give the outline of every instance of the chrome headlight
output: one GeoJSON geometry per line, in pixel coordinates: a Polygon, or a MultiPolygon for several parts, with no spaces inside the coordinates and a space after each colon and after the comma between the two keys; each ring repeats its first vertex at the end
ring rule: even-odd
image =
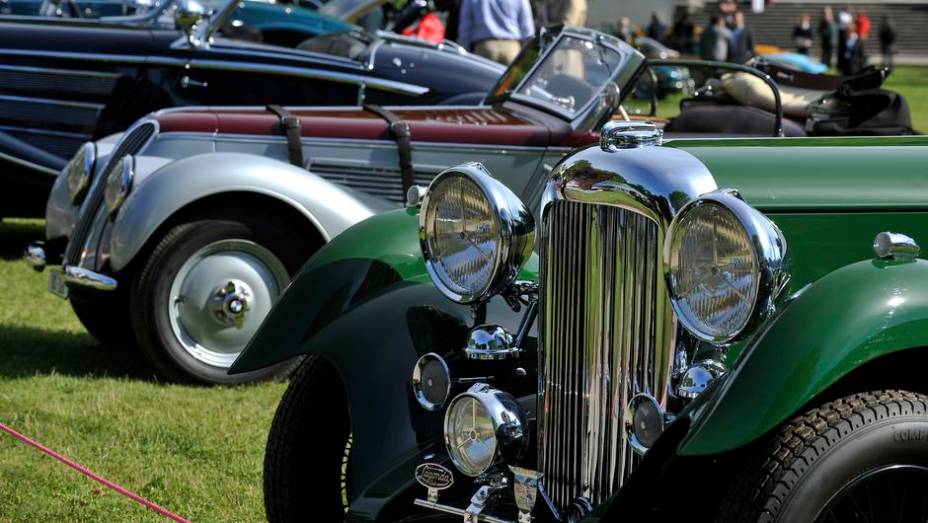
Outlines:
{"type": "Polygon", "coordinates": [[[535,230],[533,217],[520,200],[504,185],[492,177],[481,164],[469,163],[444,171],[433,180],[423,200],[420,213],[419,232],[421,248],[427,269],[434,283],[449,299],[461,303],[474,303],[488,298],[510,283],[531,254],[534,242],[535,230]]]}
{"type": "Polygon", "coordinates": [[[528,445],[527,428],[522,409],[511,395],[484,384],[476,384],[466,392],[459,395],[452,400],[445,415],[444,432],[447,450],[452,461],[463,474],[473,477],[479,476],[501,461],[512,462],[523,456],[528,445]]]}
{"type": "Polygon", "coordinates": [[[69,162],[65,168],[67,179],[70,200],[72,204],[80,204],[86,194],[92,180],[96,162],[96,145],[92,142],[87,142],[81,146],[80,150],[75,155],[69,162]]]}
{"type": "Polygon", "coordinates": [[[749,325],[772,310],[772,302],[787,280],[782,266],[787,244],[779,229],[761,213],[744,202],[734,190],[720,190],[705,195],[686,205],[674,219],[669,230],[666,248],[669,286],[674,309],[683,326],[699,339],[714,343],[727,343],[748,332],[749,325]]]}
{"type": "Polygon", "coordinates": [[[127,197],[132,187],[135,171],[135,158],[131,155],[127,155],[122,158],[119,161],[109,173],[104,192],[104,199],[107,212],[111,217],[115,216],[127,197]]]}

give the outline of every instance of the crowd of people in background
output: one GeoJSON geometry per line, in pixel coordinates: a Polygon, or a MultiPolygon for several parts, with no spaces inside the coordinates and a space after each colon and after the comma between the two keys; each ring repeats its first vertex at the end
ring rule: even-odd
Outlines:
{"type": "MultiPolygon", "coordinates": [[[[525,42],[535,34],[537,27],[563,25],[584,27],[587,20],[587,0],[434,0],[438,9],[447,13],[446,28],[436,27],[436,21],[427,19],[404,32],[430,40],[448,38],[481,56],[506,64],[515,59],[525,42]]],[[[631,43],[641,36],[646,36],[682,53],[697,55],[706,60],[744,63],[757,54],[754,34],[736,0],[721,0],[704,27],[699,27],[685,9],[679,10],[671,26],[665,23],[657,13],[653,13],[646,27],[635,27],[627,16],[619,19],[615,32],[616,36],[631,43]]],[[[817,25],[810,14],[803,13],[792,32],[796,52],[805,55],[813,55],[817,38],[822,63],[829,67],[835,66],[845,75],[855,74],[866,66],[873,24],[863,8],[852,12],[849,8],[833,9],[828,5],[822,9],[817,25]]],[[[876,33],[884,64],[892,67],[897,33],[892,20],[884,15],[876,33]]]]}

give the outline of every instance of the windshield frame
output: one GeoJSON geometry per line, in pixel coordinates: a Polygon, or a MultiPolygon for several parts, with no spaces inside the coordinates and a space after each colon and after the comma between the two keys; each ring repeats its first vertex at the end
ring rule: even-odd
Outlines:
{"type": "Polygon", "coordinates": [[[604,90],[620,79],[623,71],[629,68],[633,69],[619,87],[622,99],[626,94],[628,83],[637,76],[638,71],[647,60],[640,51],[616,38],[593,30],[573,28],[564,28],[545,45],[543,40],[551,34],[543,33],[531,41],[521,52],[529,52],[529,45],[544,45],[543,49],[528,71],[514,87],[499,94],[495,94],[510,75],[511,70],[519,63],[519,57],[514,61],[490,91],[484,100],[485,105],[497,105],[508,101],[512,101],[551,113],[569,122],[573,122],[583,118],[593,105],[596,104],[604,90]],[[610,80],[599,87],[584,105],[571,111],[555,104],[547,103],[535,97],[519,93],[534,76],[539,68],[558,47],[562,40],[568,38],[589,41],[595,46],[601,45],[616,53],[619,57],[618,64],[615,70],[611,72],[610,80]]]}

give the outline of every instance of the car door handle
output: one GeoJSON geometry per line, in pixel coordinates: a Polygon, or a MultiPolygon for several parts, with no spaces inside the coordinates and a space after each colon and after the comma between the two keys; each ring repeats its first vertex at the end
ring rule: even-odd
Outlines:
{"type": "Polygon", "coordinates": [[[180,83],[181,87],[185,89],[191,87],[197,87],[204,88],[208,87],[208,82],[195,80],[190,78],[190,77],[185,75],[181,79],[180,83]]]}

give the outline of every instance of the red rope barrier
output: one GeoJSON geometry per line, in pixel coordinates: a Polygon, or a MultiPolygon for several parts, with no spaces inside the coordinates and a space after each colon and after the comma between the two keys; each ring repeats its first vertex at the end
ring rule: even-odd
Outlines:
{"type": "Polygon", "coordinates": [[[127,489],[95,473],[89,469],[75,462],[0,422],[0,429],[24,443],[65,464],[83,475],[96,481],[101,484],[163,516],[179,523],[190,523],[186,519],[127,489]]]}

